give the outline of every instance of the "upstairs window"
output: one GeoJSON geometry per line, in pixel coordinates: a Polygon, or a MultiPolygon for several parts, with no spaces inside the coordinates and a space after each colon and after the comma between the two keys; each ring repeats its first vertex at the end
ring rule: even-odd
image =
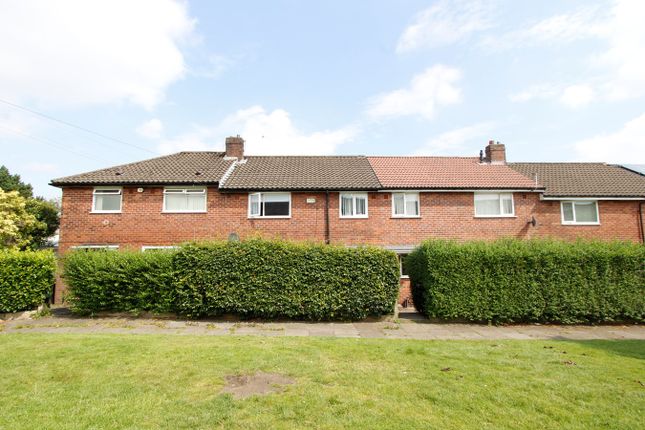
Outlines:
{"type": "Polygon", "coordinates": [[[253,193],[249,195],[249,218],[289,218],[291,215],[291,193],[253,193]]]}
{"type": "Polygon", "coordinates": [[[101,213],[120,213],[122,205],[122,188],[118,187],[96,187],[93,192],[93,201],[92,212],[101,213]]]}
{"type": "Polygon", "coordinates": [[[340,218],[368,218],[368,202],[367,193],[340,193],[340,218]]]}
{"type": "Polygon", "coordinates": [[[562,224],[596,225],[599,224],[599,217],[597,201],[562,201],[561,204],[562,220],[562,224]]]}
{"type": "Polygon", "coordinates": [[[163,212],[167,212],[174,213],[178,212],[195,213],[201,213],[206,212],[206,187],[169,187],[164,189],[163,212]]]}
{"type": "Polygon", "coordinates": [[[513,193],[475,193],[474,199],[475,205],[475,217],[510,217],[514,216],[514,212],[513,193]]]}
{"type": "Polygon", "coordinates": [[[420,215],[419,200],[419,193],[392,193],[392,217],[417,217],[420,215]]]}

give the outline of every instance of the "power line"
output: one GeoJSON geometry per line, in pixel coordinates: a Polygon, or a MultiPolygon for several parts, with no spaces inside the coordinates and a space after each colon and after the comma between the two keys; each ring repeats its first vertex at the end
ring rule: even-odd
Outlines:
{"type": "Polygon", "coordinates": [[[108,136],[103,134],[75,124],[62,120],[40,112],[31,109],[5,100],[0,99],[0,102],[10,106],[14,108],[19,109],[55,122],[80,130],[117,143],[135,148],[152,154],[156,154],[155,152],[143,147],[138,146],[122,140],[108,136]]]}
{"type": "Polygon", "coordinates": [[[1,125],[0,124],[0,128],[8,131],[15,134],[32,140],[50,145],[57,148],[91,160],[100,162],[104,161],[89,155],[79,152],[70,149],[65,147],[61,144],[55,141],[48,139],[36,137],[24,132],[1,125]]]}

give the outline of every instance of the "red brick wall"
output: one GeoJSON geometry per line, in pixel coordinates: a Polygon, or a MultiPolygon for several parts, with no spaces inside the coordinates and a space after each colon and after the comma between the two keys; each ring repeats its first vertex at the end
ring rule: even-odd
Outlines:
{"type": "MultiPolygon", "coordinates": [[[[59,249],[62,254],[74,245],[111,244],[137,249],[144,245],[168,245],[192,240],[211,239],[226,239],[233,231],[243,238],[252,236],[277,237],[295,240],[325,241],[325,193],[292,193],[292,215],[290,219],[247,219],[248,195],[219,193],[216,188],[209,188],[207,199],[208,212],[197,214],[178,214],[162,213],[163,189],[159,187],[147,187],[139,194],[136,187],[124,187],[122,214],[92,214],[92,187],[67,187],[63,194],[59,249]],[[315,197],[315,203],[306,203],[306,198],[315,197]]],[[[369,219],[340,219],[339,214],[339,193],[330,193],[330,235],[332,243],[388,245],[415,245],[427,238],[482,239],[486,240],[504,237],[528,238],[539,237],[614,239],[640,241],[641,236],[638,218],[639,203],[634,201],[599,201],[600,226],[576,226],[562,225],[560,219],[560,203],[556,201],[541,201],[537,193],[514,193],[515,218],[475,218],[473,193],[420,193],[421,218],[405,219],[391,218],[391,193],[369,193],[368,202],[369,219]],[[538,220],[536,228],[528,224],[533,215],[538,220]]],[[[57,291],[56,296],[61,298],[61,291],[57,291]]]]}

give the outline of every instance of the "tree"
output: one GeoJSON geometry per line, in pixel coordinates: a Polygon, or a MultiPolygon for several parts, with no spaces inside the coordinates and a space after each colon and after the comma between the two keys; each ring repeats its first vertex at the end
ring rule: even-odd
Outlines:
{"type": "Polygon", "coordinates": [[[34,233],[40,231],[46,231],[47,227],[46,223],[37,220],[35,216],[27,211],[27,199],[21,196],[18,191],[12,191],[6,192],[0,188],[0,248],[8,248],[25,249],[34,246],[34,233]]]}
{"type": "MultiPolygon", "coordinates": [[[[33,189],[31,185],[23,182],[18,174],[12,175],[5,166],[0,166],[0,190],[4,190],[6,195],[10,192],[16,192],[25,200],[25,204],[24,208],[26,212],[34,217],[37,223],[33,224],[26,223],[24,229],[21,230],[23,237],[30,237],[29,241],[18,246],[20,248],[38,248],[44,246],[49,238],[56,232],[59,226],[59,207],[54,201],[48,201],[41,197],[33,197],[33,189]]],[[[6,201],[11,198],[5,196],[6,201]]]]}
{"type": "Polygon", "coordinates": [[[32,186],[21,181],[20,175],[11,175],[7,167],[3,165],[4,166],[0,166],[0,188],[6,191],[18,191],[21,196],[25,198],[33,198],[33,190],[32,186]]]}

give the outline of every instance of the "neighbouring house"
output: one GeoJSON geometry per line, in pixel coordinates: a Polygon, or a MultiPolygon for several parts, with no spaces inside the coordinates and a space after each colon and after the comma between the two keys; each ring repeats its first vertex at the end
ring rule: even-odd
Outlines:
{"type": "MultiPolygon", "coordinates": [[[[59,251],[63,254],[71,249],[135,249],[143,251],[172,247],[185,241],[209,239],[233,239],[258,236],[351,245],[369,244],[389,248],[402,257],[427,238],[478,239],[551,237],[567,239],[588,238],[644,242],[645,177],[628,169],[602,163],[506,163],[505,145],[491,141],[478,157],[372,156],[245,156],[243,138],[227,137],[225,152],[184,152],[53,180],[51,184],[63,190],[59,251]]],[[[409,301],[409,282],[403,264],[401,270],[401,302],[409,301]]],[[[62,283],[56,290],[56,300],[61,298],[62,283]]]]}

